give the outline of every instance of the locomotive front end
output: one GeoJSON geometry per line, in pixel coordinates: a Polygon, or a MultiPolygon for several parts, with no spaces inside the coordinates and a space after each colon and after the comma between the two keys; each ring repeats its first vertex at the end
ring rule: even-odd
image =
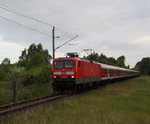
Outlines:
{"type": "Polygon", "coordinates": [[[55,59],[53,60],[52,73],[52,86],[54,90],[54,91],[58,92],[62,92],[66,90],[70,90],[74,87],[75,83],[76,73],[76,61],[78,61],[74,58],[57,58],[59,59],[55,59]]]}

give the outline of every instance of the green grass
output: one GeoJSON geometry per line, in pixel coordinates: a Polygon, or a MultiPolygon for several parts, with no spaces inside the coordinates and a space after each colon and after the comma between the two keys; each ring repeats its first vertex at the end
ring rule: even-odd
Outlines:
{"type": "Polygon", "coordinates": [[[5,81],[0,81],[0,90],[6,89],[5,90],[11,89],[10,88],[10,83],[5,81]]]}
{"type": "MultiPolygon", "coordinates": [[[[50,83],[35,83],[33,84],[25,87],[19,88],[18,87],[17,94],[17,101],[21,101],[31,99],[37,97],[45,96],[48,95],[52,94],[52,90],[51,85],[50,83]]],[[[0,105],[8,104],[12,103],[12,90],[11,83],[9,82],[0,82],[0,105]]]]}
{"type": "Polygon", "coordinates": [[[9,82],[4,81],[0,81],[0,105],[7,104],[11,102],[11,87],[9,82]]]}
{"type": "Polygon", "coordinates": [[[41,83],[37,84],[39,83],[35,83],[35,84],[25,87],[19,90],[18,91],[18,96],[17,96],[19,101],[21,101],[37,97],[46,96],[52,94],[52,90],[51,85],[50,83],[42,83],[44,84],[41,83]]]}
{"type": "Polygon", "coordinates": [[[46,106],[42,106],[26,111],[19,115],[14,118],[14,117],[7,118],[6,120],[1,121],[1,123],[6,124],[22,124],[20,123],[27,124],[150,124],[150,77],[146,76],[142,76],[136,78],[105,86],[105,87],[96,91],[93,91],[89,94],[85,95],[75,98],[68,99],[57,103],[53,105],[46,106]]]}

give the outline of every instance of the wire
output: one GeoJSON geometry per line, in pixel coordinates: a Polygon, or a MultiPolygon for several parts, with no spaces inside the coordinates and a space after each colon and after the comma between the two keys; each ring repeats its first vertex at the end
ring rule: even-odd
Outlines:
{"type": "Polygon", "coordinates": [[[54,25],[48,24],[49,23],[43,22],[43,21],[34,18],[23,14],[23,13],[19,12],[16,11],[16,10],[9,8],[3,5],[4,7],[0,6],[0,8],[35,21],[42,23],[49,26],[53,26],[54,25]],[[5,7],[6,7],[6,8],[5,7]]]}
{"type": "MultiPolygon", "coordinates": [[[[39,22],[48,26],[52,26],[51,27],[55,25],[53,25],[48,23],[34,18],[26,15],[9,7],[8,7],[5,5],[1,3],[0,4],[1,5],[0,8],[5,10],[16,14],[24,17],[35,21],[39,22]]],[[[67,37],[71,37],[68,35],[70,33],[66,32],[65,32],[60,29],[60,28],[57,27],[55,28],[64,34],[66,34],[67,37]]]]}
{"type": "Polygon", "coordinates": [[[14,23],[21,26],[29,29],[37,32],[47,36],[50,37],[52,36],[50,35],[49,35],[36,29],[30,27],[17,22],[7,18],[0,15],[0,17],[6,20],[14,23]]]}
{"type": "Polygon", "coordinates": [[[69,33],[65,31],[64,31],[61,29],[57,27],[55,27],[55,28],[64,34],[66,34],[64,35],[70,38],[72,36],[68,35],[69,33]]]}
{"type": "Polygon", "coordinates": [[[78,37],[78,35],[76,35],[76,36],[72,38],[66,42],[56,48],[55,49],[55,50],[60,48],[61,47],[65,45],[74,39],[78,37]]]}

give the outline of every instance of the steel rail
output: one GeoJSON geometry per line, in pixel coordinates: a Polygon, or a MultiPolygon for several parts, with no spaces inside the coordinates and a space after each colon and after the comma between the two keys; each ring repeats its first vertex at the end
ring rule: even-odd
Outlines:
{"type": "Polygon", "coordinates": [[[59,94],[61,95],[57,94],[59,95],[53,95],[42,97],[37,98],[29,100],[24,101],[22,102],[18,102],[14,104],[11,104],[0,106],[0,117],[3,117],[8,115],[12,113],[17,113],[15,112],[21,111],[34,106],[49,102],[55,101],[62,98],[69,96],[67,95],[63,95],[59,94]]]}

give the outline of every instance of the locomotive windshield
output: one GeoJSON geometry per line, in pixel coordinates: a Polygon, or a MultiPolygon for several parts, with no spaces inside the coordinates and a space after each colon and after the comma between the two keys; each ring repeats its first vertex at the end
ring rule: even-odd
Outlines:
{"type": "Polygon", "coordinates": [[[54,63],[54,67],[57,68],[63,68],[63,61],[55,61],[54,63]]]}
{"type": "Polygon", "coordinates": [[[73,68],[74,66],[74,62],[70,60],[65,60],[67,61],[55,61],[54,63],[54,67],[57,68],[73,68]]]}

